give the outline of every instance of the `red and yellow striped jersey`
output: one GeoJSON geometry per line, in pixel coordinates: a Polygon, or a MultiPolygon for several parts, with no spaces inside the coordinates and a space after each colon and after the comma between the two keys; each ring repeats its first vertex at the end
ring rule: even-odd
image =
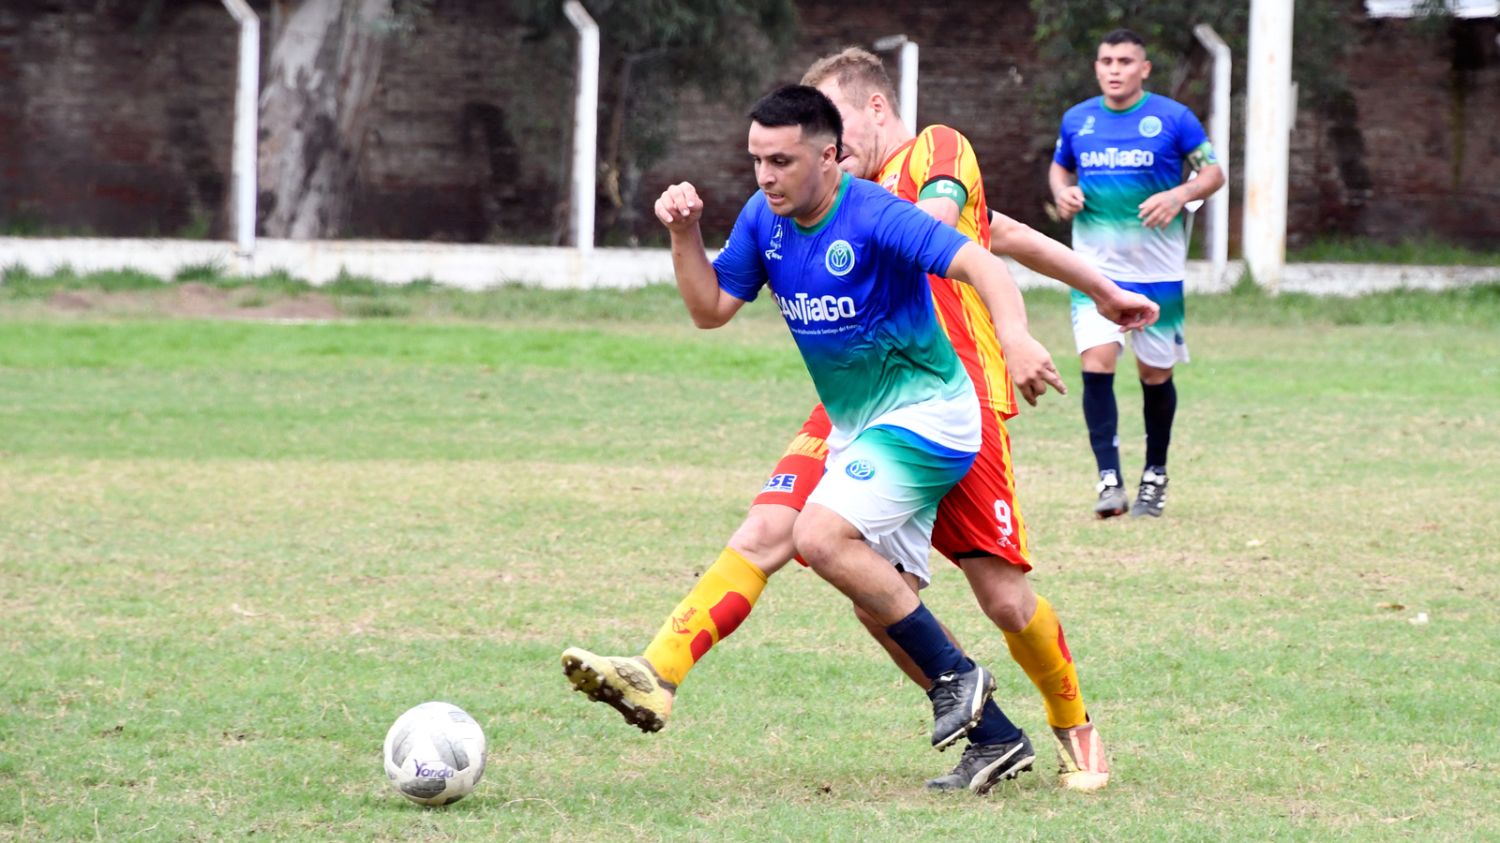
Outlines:
{"type": "MultiPolygon", "coordinates": [[[[893,153],[883,166],[878,181],[888,191],[911,202],[934,197],[949,197],[961,207],[957,229],[986,249],[990,248],[989,214],[976,155],[965,135],[950,127],[938,125],[928,127],[893,153]]],[[[929,274],[936,312],[944,329],[973,382],[982,404],[1007,419],[1017,414],[1013,388],[989,313],[974,288],[967,284],[929,274]]]]}

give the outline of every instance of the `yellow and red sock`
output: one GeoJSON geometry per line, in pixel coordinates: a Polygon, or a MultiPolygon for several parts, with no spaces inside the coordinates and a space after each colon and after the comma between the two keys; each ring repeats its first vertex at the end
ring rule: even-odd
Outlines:
{"type": "Polygon", "coordinates": [[[1006,631],[1004,635],[1013,658],[1023,669],[1042,695],[1050,726],[1058,728],[1069,728],[1083,724],[1087,718],[1084,701],[1076,670],[1059,620],[1049,601],[1038,595],[1036,612],[1026,627],[1018,633],[1006,631]]]}
{"type": "Polygon", "coordinates": [[[733,632],[749,614],[768,580],[763,572],[734,549],[727,547],[673,611],[644,652],[644,656],[661,678],[675,686],[681,683],[690,669],[713,646],[733,632]]]}

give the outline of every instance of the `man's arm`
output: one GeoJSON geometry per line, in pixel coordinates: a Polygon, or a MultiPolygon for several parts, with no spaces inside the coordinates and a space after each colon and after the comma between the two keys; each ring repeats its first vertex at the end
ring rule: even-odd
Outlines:
{"type": "Polygon", "coordinates": [[[954,256],[948,267],[947,276],[974,286],[991,315],[1014,385],[1028,403],[1034,406],[1050,385],[1060,393],[1066,394],[1066,388],[1047,350],[1030,334],[1024,301],[1019,290],[1004,263],[971,241],[964,244],[954,256]]]}
{"type": "Polygon", "coordinates": [[[695,325],[706,329],[719,327],[728,323],[745,301],[730,295],[720,288],[714,267],[707,257],[700,226],[703,204],[692,184],[685,182],[668,187],[655,203],[655,215],[669,229],[674,272],[679,292],[695,325]]]}
{"type": "Polygon", "coordinates": [[[1206,198],[1223,186],[1226,181],[1222,166],[1215,163],[1204,165],[1193,178],[1173,188],[1153,195],[1140,204],[1139,216],[1144,226],[1150,228],[1162,227],[1170,223],[1188,202],[1206,198]]]}
{"type": "Polygon", "coordinates": [[[951,227],[957,228],[962,208],[954,200],[940,197],[923,199],[915,203],[918,208],[951,227]]]}
{"type": "Polygon", "coordinates": [[[1059,216],[1062,220],[1069,220],[1084,208],[1086,198],[1077,183],[1076,174],[1054,161],[1049,166],[1049,185],[1059,216]]]}
{"type": "Polygon", "coordinates": [[[1008,256],[1032,270],[1065,283],[1094,300],[1100,313],[1126,330],[1143,328],[1155,322],[1159,314],[1159,307],[1144,296],[1121,289],[1071,249],[1022,223],[992,210],[990,217],[991,250],[995,255],[1008,256]]]}

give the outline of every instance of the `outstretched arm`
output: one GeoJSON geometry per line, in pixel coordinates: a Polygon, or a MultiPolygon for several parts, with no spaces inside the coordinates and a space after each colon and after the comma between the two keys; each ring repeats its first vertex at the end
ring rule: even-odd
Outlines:
{"type": "Polygon", "coordinates": [[[655,215],[669,231],[674,272],[679,292],[695,325],[700,328],[715,328],[726,324],[745,302],[721,290],[713,265],[707,258],[700,226],[703,204],[692,184],[685,182],[668,187],[655,203],[655,215]]]}
{"type": "Polygon", "coordinates": [[[1093,299],[1100,313],[1126,330],[1143,328],[1155,322],[1159,314],[1158,306],[1145,297],[1122,289],[1103,275],[1071,249],[1022,223],[992,210],[990,217],[991,250],[994,254],[1011,257],[1029,269],[1061,281],[1093,299]]]}
{"type": "Polygon", "coordinates": [[[954,256],[948,267],[947,276],[974,285],[991,315],[1014,385],[1028,403],[1034,406],[1050,385],[1060,393],[1066,394],[1066,388],[1047,350],[1030,334],[1024,302],[1020,292],[1004,263],[973,242],[967,242],[954,256]]]}

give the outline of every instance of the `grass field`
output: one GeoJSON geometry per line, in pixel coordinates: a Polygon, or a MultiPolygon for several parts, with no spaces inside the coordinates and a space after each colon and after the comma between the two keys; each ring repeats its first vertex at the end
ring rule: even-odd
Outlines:
{"type": "MultiPolygon", "coordinates": [[[[1240,291],[1190,302],[1193,363],[1182,369],[1169,515],[1153,523],[1088,518],[1092,468],[1076,396],[1051,396],[1011,424],[1041,591],[1058,606],[1117,776],[1102,794],[1074,795],[1056,787],[1047,745],[1033,773],[984,797],[926,794],[921,783],[957,760],[926,748],[927,701],[886,662],[830,588],[801,568],[777,576],[749,621],[693,671],[666,731],[644,736],[567,688],[556,659],[565,645],[634,652],[717,552],[810,404],[811,389],[776,313],[761,303],[721,332],[694,331],[668,288],[612,292],[385,290],[351,281],[321,292],[323,304],[366,318],[293,324],[172,318],[172,291],[122,277],[38,278],[9,272],[0,294],[0,840],[1159,840],[1500,839],[1500,494],[1500,287],[1334,301],[1240,291]],[[444,698],[474,713],[491,740],[488,774],[473,797],[445,810],[419,810],[386,786],[378,757],[386,727],[409,705],[444,698]]],[[[945,562],[926,600],[999,675],[1001,703],[1040,742],[1047,734],[1039,700],[945,562]]],[[[1077,384],[1062,296],[1032,293],[1033,327],[1077,384]]],[[[232,311],[310,292],[282,279],[241,288],[206,278],[232,311]]],[[[1125,465],[1141,460],[1138,386],[1120,385],[1125,465]]]]}

